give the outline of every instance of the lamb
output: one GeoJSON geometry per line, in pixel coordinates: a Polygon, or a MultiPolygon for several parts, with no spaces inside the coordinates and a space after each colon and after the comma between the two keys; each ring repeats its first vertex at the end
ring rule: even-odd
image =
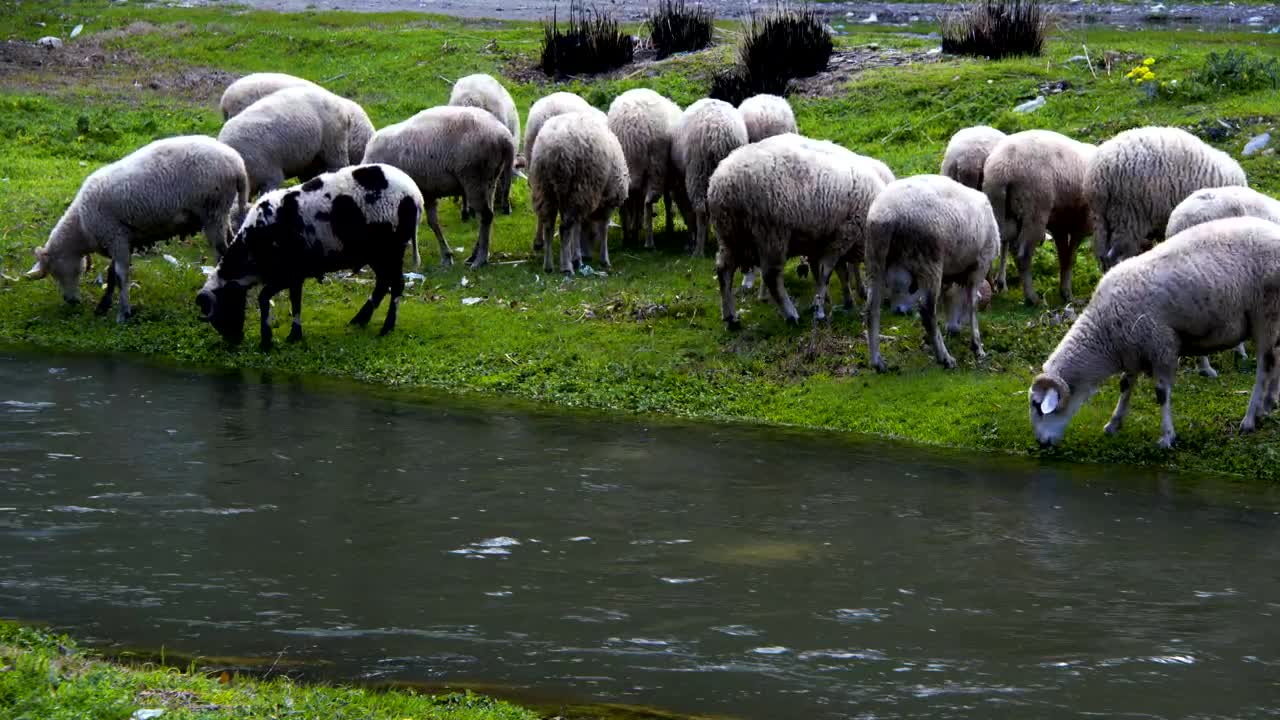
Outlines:
{"type": "Polygon", "coordinates": [[[987,158],[998,143],[1007,136],[1002,131],[986,126],[976,126],[958,131],[951,138],[945,151],[941,169],[942,174],[970,188],[981,190],[983,186],[984,166],[987,158]]]}
{"type": "Polygon", "coordinates": [[[1000,141],[988,157],[983,170],[982,190],[988,198],[1000,229],[1001,247],[997,289],[1006,290],[1006,259],[1013,254],[1021,280],[1025,302],[1029,305],[1039,304],[1040,299],[1034,288],[1031,265],[1034,253],[1045,238],[1046,228],[1053,237],[1057,252],[1060,272],[1060,295],[1065,302],[1072,300],[1072,273],[1077,249],[1091,229],[1089,208],[1084,189],[1085,176],[1089,161],[1097,148],[1052,131],[1032,130],[1011,135],[1000,141]]]}
{"type": "Polygon", "coordinates": [[[487,263],[493,216],[494,189],[515,161],[515,142],[507,128],[489,113],[478,108],[441,106],[425,110],[404,121],[379,130],[370,141],[363,159],[364,163],[384,163],[400,169],[414,179],[425,201],[428,223],[438,242],[443,265],[452,265],[452,254],[439,224],[437,206],[438,198],[462,195],[471,207],[478,210],[480,217],[478,239],[467,262],[474,269],[487,263]]]}
{"type": "Polygon", "coordinates": [[[926,339],[940,364],[952,370],[957,364],[945,347],[936,317],[944,283],[953,282],[963,287],[962,298],[970,327],[970,346],[976,358],[984,358],[976,309],[980,287],[999,250],[999,232],[986,195],[942,175],[919,175],[890,183],[872,204],[867,218],[866,259],[870,290],[865,312],[871,365],[879,371],[887,369],[879,349],[881,297],[887,288],[896,311],[909,313],[919,298],[926,339]]]}
{"type": "Polygon", "coordinates": [[[1244,186],[1228,186],[1219,188],[1209,188],[1196,191],[1176,206],[1170,215],[1165,234],[1171,237],[1190,227],[1214,220],[1231,217],[1254,217],[1280,224],[1280,201],[1244,186]]]}
{"type": "MultiPolygon", "coordinates": [[[[492,76],[485,74],[473,74],[461,78],[453,84],[448,106],[475,107],[488,111],[507,128],[515,142],[519,143],[521,137],[519,114],[513,99],[509,92],[492,76]]],[[[493,203],[494,207],[509,215],[512,211],[511,207],[510,194],[515,169],[514,161],[503,176],[493,203]]],[[[474,208],[464,196],[464,216],[469,216],[469,211],[474,208]]]]}
{"type": "Polygon", "coordinates": [[[417,229],[424,201],[412,178],[389,165],[367,164],[322,174],[297,187],[273,191],[257,200],[211,276],[195,298],[203,316],[229,343],[237,344],[243,339],[247,290],[262,283],[258,298],[261,321],[261,349],[271,349],[270,298],[287,288],[294,318],[288,342],[302,340],[301,307],[303,281],[311,276],[319,280],[325,273],[371,266],[376,276],[372,295],[350,322],[363,328],[388,291],[392,299],[379,335],[385,335],[394,329],[399,301],[404,289],[403,263],[406,246],[411,246],[414,265],[418,265],[417,229]]]}
{"type": "Polygon", "coordinates": [[[1176,440],[1171,411],[1171,393],[1179,356],[1195,356],[1229,348],[1248,338],[1254,340],[1260,356],[1252,396],[1240,428],[1243,433],[1253,431],[1262,416],[1272,411],[1280,398],[1280,254],[1280,226],[1257,218],[1227,218],[1193,226],[1148,252],[1116,264],[1101,280],[1087,308],[1054,350],[1029,388],[1030,419],[1037,440],[1044,446],[1059,443],[1072,417],[1111,375],[1121,373],[1119,402],[1104,429],[1107,434],[1118,433],[1128,410],[1131,391],[1139,372],[1155,379],[1155,394],[1163,415],[1159,447],[1170,448],[1176,440]]]}
{"type": "Polygon", "coordinates": [[[885,186],[865,164],[801,143],[796,135],[780,135],[736,149],[719,164],[709,183],[707,205],[719,239],[716,268],[721,294],[722,318],[731,330],[740,327],[731,290],[734,271],[761,266],[764,280],[785,320],[796,325],[800,318],[782,282],[782,269],[787,257],[804,255],[816,262],[815,322],[826,319],[825,305],[830,275],[842,260],[861,257],[866,216],[873,199],[885,186]]]}
{"type": "Polygon", "coordinates": [[[798,130],[793,110],[787,100],[779,96],[768,94],[758,94],[742,101],[738,107],[748,131],[748,141],[753,143],[772,136],[788,133],[797,134],[798,130]]]}
{"type": "Polygon", "coordinates": [[[575,268],[588,230],[597,239],[599,264],[609,268],[607,230],[609,215],[626,201],[630,180],[625,155],[618,139],[609,129],[606,114],[592,108],[589,112],[564,113],[547,120],[539,134],[538,143],[530,160],[530,191],[532,204],[543,232],[544,271],[552,272],[552,233],[558,213],[561,219],[560,271],[570,275],[575,268]]]}
{"type": "Polygon", "coordinates": [[[352,132],[353,119],[346,101],[318,87],[297,87],[283,89],[262,98],[228,121],[219,133],[218,139],[235,149],[243,158],[250,179],[252,195],[276,189],[289,177],[308,177],[318,171],[333,171],[349,165],[352,143],[363,131],[352,132]]]}
{"type": "Polygon", "coordinates": [[[1247,186],[1246,175],[1238,163],[1225,153],[1211,147],[1184,130],[1165,127],[1144,127],[1122,132],[1100,146],[1088,166],[1085,184],[1094,232],[1094,249],[1104,270],[1138,253],[1164,235],[1169,216],[1176,205],[1197,190],[1225,186],[1247,186]]]}
{"type": "Polygon", "coordinates": [[[321,87],[306,79],[282,73],[254,73],[238,79],[230,84],[223,93],[220,100],[220,107],[224,121],[231,119],[258,100],[279,90],[294,87],[321,87]]]}
{"type": "Polygon", "coordinates": [[[681,109],[673,102],[650,89],[638,88],[621,93],[611,104],[608,113],[608,127],[618,138],[626,158],[630,182],[628,197],[621,210],[624,245],[635,241],[643,228],[645,235],[644,248],[654,248],[652,220],[653,204],[666,189],[672,134],[681,117],[681,109]]]}
{"type": "Polygon", "coordinates": [[[745,123],[740,112],[730,104],[719,100],[705,98],[695,102],[685,110],[673,134],[671,155],[674,177],[671,185],[675,201],[690,228],[693,240],[691,249],[694,256],[703,256],[709,231],[707,196],[710,179],[719,163],[734,150],[748,143],[748,135],[745,123]]]}
{"type": "Polygon", "coordinates": [[[120,298],[118,321],[123,322],[133,314],[129,301],[130,251],[173,237],[202,231],[216,255],[221,255],[231,232],[231,211],[243,216],[248,202],[249,182],[242,158],[231,148],[207,136],[181,136],[156,141],[90,174],[42,247],[34,248],[36,262],[26,276],[37,280],[51,273],[68,304],[78,302],[82,262],[95,251],[108,256],[107,289],[95,311],[99,316],[108,312],[117,286],[120,298]]]}
{"type": "MultiPolygon", "coordinates": [[[[526,124],[523,147],[524,163],[527,167],[527,159],[532,157],[538,134],[547,120],[554,116],[570,112],[587,112],[595,109],[585,100],[572,92],[556,92],[537,100],[530,108],[526,124]]],[[[535,229],[533,248],[535,252],[542,250],[543,229],[539,223],[535,229]]],[[[521,165],[521,160],[517,159],[517,165],[521,165]]]]}

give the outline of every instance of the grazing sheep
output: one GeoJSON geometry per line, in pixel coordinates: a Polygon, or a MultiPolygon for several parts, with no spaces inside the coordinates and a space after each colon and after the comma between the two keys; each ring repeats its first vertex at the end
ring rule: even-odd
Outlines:
{"type": "Polygon", "coordinates": [[[415,268],[418,263],[417,228],[423,207],[422,197],[411,177],[389,165],[358,165],[318,176],[298,187],[273,191],[256,201],[225,254],[195,299],[204,317],[228,341],[235,344],[243,339],[247,289],[262,283],[258,298],[261,321],[261,349],[271,348],[270,299],[280,291],[288,289],[293,319],[289,342],[302,340],[301,309],[303,280],[343,269],[357,270],[371,265],[376,277],[372,295],[350,322],[363,328],[386,294],[391,293],[390,305],[379,335],[387,335],[395,326],[399,301],[404,289],[403,263],[406,246],[411,246],[415,268]]]}
{"type": "Polygon", "coordinates": [[[1169,215],[1179,203],[1198,189],[1248,185],[1244,171],[1229,155],[1210,146],[1184,130],[1165,127],[1144,127],[1123,132],[1099,146],[1088,166],[1085,188],[1091,210],[1095,252],[1104,270],[1129,257],[1136,255],[1164,236],[1169,215]]]}
{"type": "Polygon", "coordinates": [[[427,220],[438,242],[443,265],[452,265],[452,255],[438,221],[437,202],[439,198],[462,195],[472,208],[477,208],[481,219],[477,241],[467,262],[474,269],[487,263],[492,222],[494,189],[514,162],[515,143],[507,129],[489,113],[478,108],[441,106],[425,110],[404,121],[379,130],[370,141],[363,159],[364,163],[384,163],[400,169],[414,179],[425,201],[427,220]]]}
{"type": "Polygon", "coordinates": [[[1060,268],[1060,296],[1068,303],[1072,298],[1072,273],[1077,250],[1090,230],[1090,215],[1084,185],[1088,162],[1097,148],[1052,131],[1032,130],[1009,135],[992,150],[985,163],[981,190],[986,194],[1000,229],[1001,247],[996,289],[1007,290],[1006,261],[1011,253],[1016,261],[1026,304],[1036,305],[1040,300],[1034,288],[1031,265],[1034,253],[1045,238],[1046,228],[1054,239],[1060,268]]]}
{"type": "Polygon", "coordinates": [[[251,194],[255,195],[275,189],[290,177],[307,177],[318,171],[333,171],[349,165],[352,138],[352,118],[347,101],[319,87],[296,87],[280,90],[262,98],[225,123],[217,139],[236,149],[243,158],[251,182],[251,194]]]}
{"type": "MultiPolygon", "coordinates": [[[[523,147],[523,161],[518,159],[517,164],[527,166],[535,147],[537,137],[544,123],[552,117],[569,112],[586,112],[594,109],[588,102],[576,94],[568,92],[556,92],[535,101],[528,112],[523,147]]],[[[539,224],[535,229],[533,248],[535,252],[542,249],[543,228],[539,224]]]]}
{"type": "Polygon", "coordinates": [[[652,220],[653,205],[666,189],[672,134],[681,117],[681,111],[674,102],[649,89],[639,88],[626,91],[617,97],[610,106],[608,114],[608,127],[618,138],[626,158],[630,182],[628,197],[621,210],[624,245],[635,242],[643,228],[645,235],[644,248],[654,248],[652,220]]]}
{"type": "Polygon", "coordinates": [[[944,283],[955,282],[963,287],[963,299],[971,331],[971,349],[978,359],[984,358],[976,310],[979,288],[999,250],[999,231],[985,195],[942,175],[920,175],[899,180],[888,185],[872,204],[867,219],[866,259],[870,291],[865,313],[871,365],[882,372],[886,367],[879,351],[881,296],[888,289],[892,306],[900,313],[910,312],[919,301],[927,341],[941,365],[951,370],[957,361],[947,352],[936,318],[944,283]]]}
{"type": "Polygon", "coordinates": [[[984,165],[989,155],[998,143],[1007,136],[1001,131],[985,125],[961,129],[952,136],[945,151],[941,169],[941,174],[975,190],[983,190],[984,165]]]}
{"type": "Polygon", "coordinates": [[[693,255],[701,257],[704,253],[709,228],[708,223],[707,193],[710,179],[719,163],[734,150],[748,143],[747,130],[741,114],[735,107],[723,101],[705,98],[695,102],[684,111],[673,135],[671,155],[674,177],[670,184],[675,201],[691,230],[693,255]]]}
{"type": "MultiPolygon", "coordinates": [[[[521,139],[519,114],[513,99],[509,92],[492,76],[485,74],[473,74],[461,78],[453,84],[448,106],[476,107],[489,112],[506,127],[517,145],[521,139]]],[[[512,213],[510,194],[515,169],[514,162],[503,176],[493,203],[494,208],[508,215],[512,213]]],[[[464,218],[469,216],[473,208],[464,196],[464,218]]]]}
{"type": "Polygon", "coordinates": [[[753,143],[772,136],[788,133],[797,134],[798,130],[793,110],[785,98],[769,94],[758,94],[742,101],[738,107],[748,131],[748,140],[753,143]]]}
{"type": "Polygon", "coordinates": [[[592,111],[561,114],[546,121],[539,135],[539,141],[530,160],[530,189],[532,204],[543,232],[544,271],[552,272],[552,233],[558,213],[561,220],[560,271],[570,275],[579,263],[582,246],[586,244],[586,234],[589,230],[598,243],[598,261],[602,267],[609,268],[607,229],[609,216],[627,199],[629,178],[625,155],[618,139],[609,129],[606,114],[592,108],[592,111]]]}
{"type": "Polygon", "coordinates": [[[798,323],[799,316],[782,282],[782,269],[787,258],[804,254],[816,262],[815,320],[826,319],[825,305],[830,275],[842,261],[853,256],[860,261],[867,211],[884,184],[865,164],[800,143],[795,135],[779,135],[737,149],[719,164],[709,183],[707,205],[719,239],[716,267],[721,294],[722,318],[731,329],[739,327],[732,290],[733,272],[761,266],[764,283],[788,323],[798,323]]]}
{"type": "Polygon", "coordinates": [[[321,87],[306,79],[282,73],[254,73],[238,79],[230,84],[223,93],[220,100],[220,108],[225,121],[237,115],[258,100],[279,90],[294,87],[321,87]]]}
{"type": "Polygon", "coordinates": [[[1072,417],[1111,375],[1121,373],[1119,402],[1104,430],[1110,435],[1118,432],[1126,415],[1133,386],[1139,373],[1153,376],[1162,415],[1161,447],[1170,448],[1176,439],[1171,412],[1171,391],[1180,356],[1196,356],[1229,348],[1247,339],[1253,339],[1260,354],[1252,397],[1240,428],[1243,433],[1254,430],[1260,417],[1274,410],[1280,391],[1280,295],[1280,226],[1257,218],[1228,218],[1197,225],[1171,238],[1149,252],[1119,263],[1104,276],[1085,310],[1047,360],[1029,390],[1031,423],[1037,440],[1043,445],[1059,443],[1072,417]]]}
{"type": "Polygon", "coordinates": [[[96,251],[109,257],[107,289],[95,311],[104,315],[110,307],[115,289],[119,288],[120,301],[118,320],[123,323],[133,312],[129,302],[130,251],[173,237],[202,231],[216,255],[221,255],[231,232],[231,211],[245,214],[249,184],[243,160],[233,149],[207,136],[180,136],[152,142],[118,161],[98,169],[87,178],[43,246],[33,249],[37,260],[26,276],[37,279],[51,273],[68,303],[78,302],[83,260],[96,251]]]}

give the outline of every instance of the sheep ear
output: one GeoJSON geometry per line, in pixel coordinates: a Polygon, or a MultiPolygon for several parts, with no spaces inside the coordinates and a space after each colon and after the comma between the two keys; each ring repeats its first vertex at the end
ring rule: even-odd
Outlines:
{"type": "Polygon", "coordinates": [[[1046,393],[1040,404],[1040,410],[1043,415],[1048,415],[1053,413],[1058,406],[1059,400],[1059,396],[1058,391],[1054,388],[1050,388],[1046,393]]]}

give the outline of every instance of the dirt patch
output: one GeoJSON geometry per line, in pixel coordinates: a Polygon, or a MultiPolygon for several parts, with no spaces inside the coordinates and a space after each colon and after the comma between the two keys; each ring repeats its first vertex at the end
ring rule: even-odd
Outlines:
{"type": "Polygon", "coordinates": [[[793,94],[805,97],[831,97],[845,93],[843,85],[866,70],[938,62],[943,56],[937,50],[921,51],[908,51],[882,48],[873,45],[865,47],[839,51],[833,54],[828,65],[828,70],[814,76],[793,81],[791,86],[793,94]]]}

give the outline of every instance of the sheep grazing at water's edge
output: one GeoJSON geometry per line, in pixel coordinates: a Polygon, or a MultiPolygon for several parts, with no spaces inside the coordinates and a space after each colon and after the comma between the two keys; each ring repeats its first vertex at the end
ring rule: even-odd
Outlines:
{"type": "Polygon", "coordinates": [[[152,142],[120,160],[94,171],[85,181],[43,246],[33,249],[37,260],[26,276],[36,279],[52,274],[67,302],[79,302],[79,280],[88,257],[95,252],[108,256],[107,289],[95,311],[104,315],[111,305],[116,287],[120,297],[118,320],[123,323],[130,315],[130,252],[173,237],[202,231],[215,255],[221,255],[232,232],[232,211],[243,217],[248,201],[249,182],[244,163],[235,149],[206,136],[181,136],[152,142]]]}
{"type": "Polygon", "coordinates": [[[861,261],[867,213],[873,199],[885,185],[868,165],[852,157],[814,148],[796,135],[780,135],[736,149],[719,164],[709,183],[707,206],[717,235],[716,271],[721,294],[722,319],[732,329],[740,326],[734,303],[732,284],[734,271],[761,267],[764,281],[786,322],[799,323],[799,315],[782,282],[782,268],[788,257],[807,256],[816,266],[815,320],[824,320],[830,274],[850,258],[861,261]]]}
{"type": "Polygon", "coordinates": [[[426,203],[427,221],[438,242],[443,265],[452,265],[452,255],[438,220],[437,203],[440,198],[462,195],[479,214],[479,229],[476,243],[467,261],[470,267],[477,268],[487,264],[494,212],[492,203],[495,189],[515,160],[515,143],[511,133],[491,114],[478,108],[442,106],[425,110],[402,122],[381,128],[369,142],[363,160],[365,164],[382,163],[398,168],[413,178],[426,203]]]}
{"type": "MultiPolygon", "coordinates": [[[[626,158],[630,183],[628,197],[621,210],[624,246],[635,243],[642,231],[645,237],[644,248],[654,248],[652,211],[658,197],[664,194],[669,198],[668,189],[672,135],[681,117],[681,110],[674,102],[649,89],[640,88],[625,91],[611,103],[608,113],[609,128],[619,140],[626,158]]],[[[668,233],[671,229],[671,201],[667,201],[668,233]]]]}
{"type": "Polygon", "coordinates": [[[985,163],[981,190],[987,195],[1000,230],[1001,248],[996,287],[999,291],[1007,290],[1006,263],[1009,254],[1014,256],[1020,277],[1025,301],[1030,305],[1038,305],[1041,300],[1034,289],[1031,264],[1035,251],[1044,240],[1047,229],[1054,239],[1060,268],[1060,296],[1068,303],[1072,298],[1072,275],[1077,250],[1090,231],[1090,216],[1084,185],[1088,162],[1097,148],[1052,131],[1032,130],[1007,136],[992,150],[985,163]]]}
{"type": "Polygon", "coordinates": [[[411,246],[414,267],[419,263],[417,228],[424,202],[412,178],[389,165],[370,164],[345,168],[335,173],[322,174],[298,187],[277,190],[263,196],[253,205],[226,252],[195,299],[202,315],[227,341],[236,344],[243,339],[247,290],[262,283],[258,296],[262,350],[271,348],[270,299],[280,291],[288,289],[293,319],[289,342],[302,340],[301,309],[303,281],[342,269],[358,270],[369,265],[375,273],[374,292],[350,322],[363,328],[388,292],[391,300],[380,335],[386,335],[395,327],[399,301],[404,289],[403,263],[406,246],[411,246]]]}
{"type": "Polygon", "coordinates": [[[609,218],[626,200],[630,182],[626,159],[620,142],[609,129],[607,117],[603,112],[593,109],[587,112],[567,113],[549,119],[541,131],[538,144],[530,161],[530,191],[532,204],[543,232],[544,272],[553,272],[553,239],[551,235],[558,215],[561,222],[559,270],[569,275],[582,264],[583,247],[592,239],[596,241],[598,263],[605,268],[610,267],[607,232],[609,218]]]}
{"type": "Polygon", "coordinates": [[[720,162],[736,149],[748,143],[748,133],[741,114],[734,106],[719,100],[705,98],[695,102],[685,110],[673,134],[671,153],[673,178],[670,183],[674,199],[691,232],[692,241],[690,249],[694,256],[703,257],[709,232],[707,195],[710,180],[720,162]]]}
{"type": "MultiPolygon", "coordinates": [[[[529,111],[525,128],[525,136],[522,150],[523,156],[517,158],[516,165],[525,168],[527,174],[529,161],[535,149],[537,137],[546,121],[555,116],[571,112],[587,112],[595,109],[584,99],[574,93],[566,92],[556,92],[535,101],[529,111]]],[[[533,247],[535,253],[542,249],[543,235],[543,228],[538,224],[535,228],[533,247]]]]}
{"type": "Polygon", "coordinates": [[[988,126],[976,126],[957,131],[951,138],[945,150],[940,173],[968,187],[982,191],[984,166],[987,158],[998,143],[1007,136],[1004,132],[988,126]]]}
{"type": "MultiPolygon", "coordinates": [[[[519,114],[512,96],[501,83],[491,76],[483,73],[465,76],[456,81],[452,88],[448,105],[458,107],[476,107],[489,112],[507,128],[518,148],[521,138],[519,114]]],[[[502,177],[493,200],[493,209],[508,215],[512,212],[510,193],[515,171],[514,161],[502,177]]],[[[464,195],[463,200],[463,220],[469,219],[476,209],[464,195]]]]}
{"type": "Polygon", "coordinates": [[[1122,132],[1099,146],[1088,165],[1084,190],[1090,207],[1095,253],[1104,272],[1126,258],[1139,254],[1164,236],[1169,216],[1177,205],[1197,190],[1227,186],[1247,186],[1246,175],[1238,163],[1227,154],[1210,146],[1184,130],[1166,127],[1143,127],[1122,132]]]}
{"type": "Polygon", "coordinates": [[[1121,262],[1102,278],[1089,304],[1047,360],[1029,389],[1030,419],[1037,440],[1044,446],[1060,442],[1072,417],[1111,375],[1121,374],[1120,398],[1104,432],[1118,433],[1129,408],[1130,395],[1139,373],[1155,379],[1155,394],[1162,413],[1161,448],[1170,448],[1176,439],[1171,410],[1171,392],[1180,356],[1200,356],[1230,348],[1249,338],[1255,342],[1259,357],[1253,392],[1240,430],[1249,433],[1280,401],[1280,351],[1276,346],[1280,338],[1280,226],[1258,218],[1228,218],[1193,226],[1146,253],[1121,262]]]}
{"type": "Polygon", "coordinates": [[[878,349],[882,293],[888,292],[891,304],[897,312],[907,313],[919,305],[926,338],[939,363],[949,370],[956,366],[956,360],[948,353],[936,318],[945,282],[962,286],[961,300],[970,325],[970,346],[977,360],[984,358],[977,313],[978,291],[999,250],[999,232],[986,195],[942,175],[918,175],[890,183],[871,205],[867,220],[866,262],[870,287],[865,314],[871,366],[881,372],[887,368],[878,349]]]}

